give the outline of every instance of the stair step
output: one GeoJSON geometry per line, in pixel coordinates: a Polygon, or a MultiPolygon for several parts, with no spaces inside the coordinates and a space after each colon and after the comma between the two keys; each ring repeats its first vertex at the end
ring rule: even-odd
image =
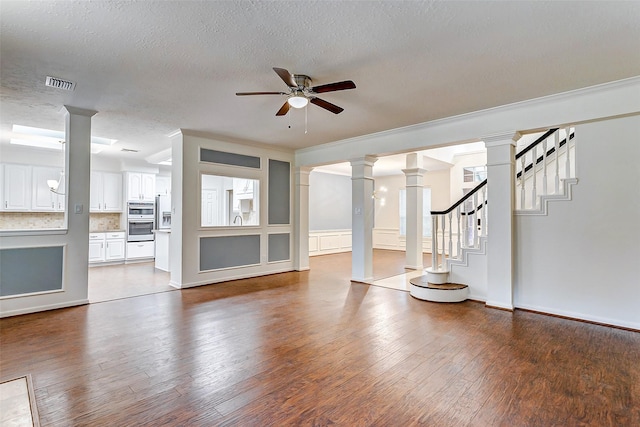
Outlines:
{"type": "Polygon", "coordinates": [[[427,281],[426,276],[421,276],[410,279],[410,295],[418,299],[434,302],[460,302],[464,301],[468,298],[469,292],[468,285],[453,283],[434,284],[427,281]]]}

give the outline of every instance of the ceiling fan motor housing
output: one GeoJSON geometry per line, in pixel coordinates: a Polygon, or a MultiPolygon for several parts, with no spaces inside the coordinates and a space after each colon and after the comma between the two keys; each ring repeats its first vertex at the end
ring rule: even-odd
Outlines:
{"type": "Polygon", "coordinates": [[[310,77],[306,75],[294,74],[293,77],[299,89],[305,89],[309,87],[312,81],[310,77]]]}

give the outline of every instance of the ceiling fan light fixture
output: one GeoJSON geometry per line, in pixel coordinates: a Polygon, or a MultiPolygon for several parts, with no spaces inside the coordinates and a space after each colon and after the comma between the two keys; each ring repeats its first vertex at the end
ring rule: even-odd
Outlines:
{"type": "Polygon", "coordinates": [[[298,95],[293,95],[289,97],[287,101],[291,107],[299,109],[300,108],[304,108],[309,103],[309,99],[306,97],[302,95],[296,94],[298,95]]]}

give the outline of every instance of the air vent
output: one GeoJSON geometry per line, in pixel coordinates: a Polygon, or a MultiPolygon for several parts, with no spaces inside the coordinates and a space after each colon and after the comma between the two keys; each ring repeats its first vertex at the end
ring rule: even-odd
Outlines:
{"type": "Polygon", "coordinates": [[[45,83],[46,86],[64,90],[69,91],[73,91],[75,87],[75,83],[65,80],[49,76],[47,76],[45,83]]]}
{"type": "Polygon", "coordinates": [[[123,148],[120,150],[123,152],[130,152],[135,153],[139,152],[139,150],[123,148]]]}

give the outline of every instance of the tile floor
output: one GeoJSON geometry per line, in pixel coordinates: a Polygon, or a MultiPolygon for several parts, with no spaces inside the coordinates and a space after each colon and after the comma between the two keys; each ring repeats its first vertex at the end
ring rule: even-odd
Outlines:
{"type": "Polygon", "coordinates": [[[0,383],[0,427],[17,426],[24,426],[33,427],[33,422],[27,381],[27,377],[22,377],[16,379],[0,383]]]}
{"type": "Polygon", "coordinates": [[[423,270],[415,270],[402,274],[374,281],[372,285],[377,286],[399,290],[408,292],[410,290],[409,285],[410,279],[423,275],[423,270]]]}

